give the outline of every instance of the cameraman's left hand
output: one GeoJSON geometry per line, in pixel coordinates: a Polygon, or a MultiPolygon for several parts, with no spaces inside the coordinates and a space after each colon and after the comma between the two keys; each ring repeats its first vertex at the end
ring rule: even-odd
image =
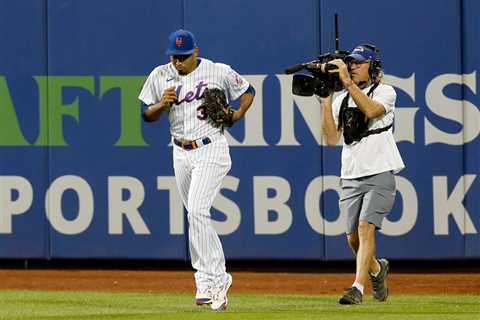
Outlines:
{"type": "Polygon", "coordinates": [[[329,73],[338,73],[339,77],[343,84],[345,88],[348,88],[353,82],[350,76],[349,72],[348,67],[343,60],[339,59],[335,59],[333,60],[328,62],[328,64],[336,65],[339,68],[331,70],[328,70],[329,73]]]}

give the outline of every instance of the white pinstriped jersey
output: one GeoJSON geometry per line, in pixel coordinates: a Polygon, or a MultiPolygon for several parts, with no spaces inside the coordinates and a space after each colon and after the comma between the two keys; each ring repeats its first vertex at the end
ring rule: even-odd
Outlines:
{"type": "Polygon", "coordinates": [[[235,100],[241,96],[249,87],[249,83],[228,65],[219,63],[215,63],[207,59],[199,58],[199,63],[196,69],[187,75],[180,75],[173,65],[170,63],[156,67],[150,74],[145,83],[138,98],[146,105],[151,105],[159,102],[165,89],[175,86],[178,100],[171,107],[168,114],[171,134],[174,138],[178,139],[195,140],[203,137],[210,136],[220,131],[222,129],[213,127],[207,120],[203,110],[198,108],[204,102],[203,93],[206,88],[219,88],[225,91],[227,99],[235,100]]]}

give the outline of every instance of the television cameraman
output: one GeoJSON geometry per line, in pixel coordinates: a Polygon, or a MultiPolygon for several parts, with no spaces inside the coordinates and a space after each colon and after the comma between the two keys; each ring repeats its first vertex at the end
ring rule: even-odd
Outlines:
{"type": "Polygon", "coordinates": [[[396,191],[394,174],[405,167],[393,136],[394,109],[396,97],[393,87],[381,82],[383,74],[378,50],[372,45],[359,45],[344,59],[335,59],[328,62],[331,66],[324,70],[334,76],[338,76],[345,90],[333,100],[333,93],[324,98],[319,97],[322,108],[322,132],[328,145],[336,145],[343,133],[342,163],[341,168],[341,192],[339,202],[340,214],[346,216],[346,232],[348,243],[356,256],[356,276],[351,288],[347,289],[339,301],[340,304],[362,304],[364,289],[369,276],[372,282],[373,296],[377,301],[385,301],[388,296],[387,277],[389,270],[389,262],[385,259],[377,259],[375,253],[375,233],[381,226],[383,220],[393,207],[396,191]]]}

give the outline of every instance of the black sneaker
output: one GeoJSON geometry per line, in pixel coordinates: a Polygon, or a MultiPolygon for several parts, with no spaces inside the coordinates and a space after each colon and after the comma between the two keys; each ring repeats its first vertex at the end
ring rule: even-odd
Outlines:
{"type": "Polygon", "coordinates": [[[356,287],[352,287],[347,289],[346,290],[341,298],[340,297],[339,303],[343,305],[350,304],[361,304],[362,302],[362,294],[356,287]]]}
{"type": "Polygon", "coordinates": [[[372,282],[373,294],[374,299],[380,302],[386,301],[388,296],[387,278],[389,271],[389,262],[385,259],[378,259],[381,268],[379,274],[375,277],[371,275],[370,276],[372,282]]]}

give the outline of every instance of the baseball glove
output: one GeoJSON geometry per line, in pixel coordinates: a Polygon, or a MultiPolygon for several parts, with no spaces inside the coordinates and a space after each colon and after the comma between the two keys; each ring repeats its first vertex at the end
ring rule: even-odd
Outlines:
{"type": "Polygon", "coordinates": [[[211,124],[216,127],[231,127],[233,124],[233,115],[235,110],[228,106],[224,92],[220,89],[216,88],[210,89],[206,88],[204,92],[204,103],[201,105],[205,107],[206,113],[211,124]]]}

